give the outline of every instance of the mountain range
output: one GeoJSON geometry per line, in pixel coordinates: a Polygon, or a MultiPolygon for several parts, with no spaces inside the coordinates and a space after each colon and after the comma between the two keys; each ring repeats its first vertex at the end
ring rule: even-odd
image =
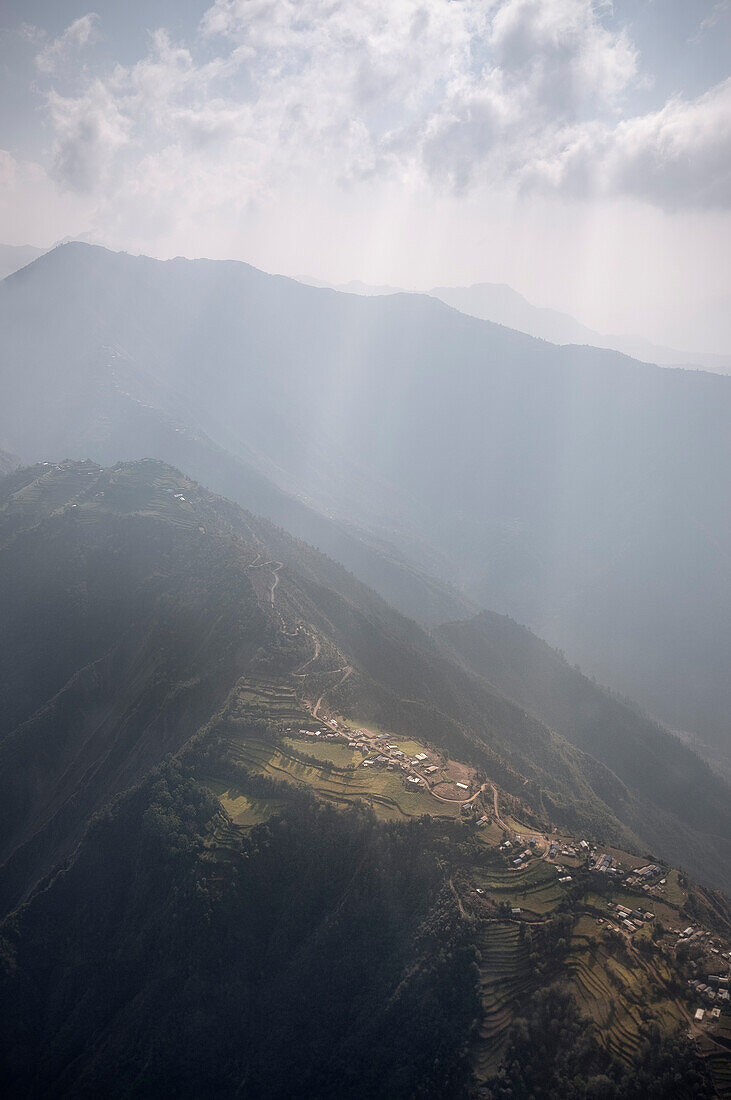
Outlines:
{"type": "Polygon", "coordinates": [[[233,262],[152,260],[69,243],[45,255],[0,283],[3,406],[0,410],[0,446],[28,462],[51,457],[91,458],[104,463],[149,456],[169,462],[317,546],[351,569],[412,618],[428,623],[464,618],[487,606],[524,623],[588,671],[669,725],[695,734],[721,767],[727,764],[731,634],[729,493],[731,386],[721,375],[656,368],[603,349],[556,346],[458,312],[428,296],[406,295],[367,298],[309,287],[233,262]]]}

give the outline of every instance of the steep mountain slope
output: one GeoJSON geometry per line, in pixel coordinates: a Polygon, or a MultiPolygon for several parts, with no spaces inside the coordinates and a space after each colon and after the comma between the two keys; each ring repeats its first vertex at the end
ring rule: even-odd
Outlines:
{"type": "Polygon", "coordinates": [[[422,828],[381,830],[362,816],[291,802],[278,820],[249,840],[239,838],[221,859],[211,846],[212,832],[226,826],[215,800],[176,767],[167,767],[155,773],[93,825],[71,865],[0,931],[0,1002],[6,1022],[0,1043],[4,1096],[247,1097],[382,1097],[384,1080],[390,1097],[463,1096],[467,1072],[466,1041],[477,1007],[474,986],[474,954],[433,855],[424,850],[428,832],[422,828]]]}
{"type": "MultiPolygon", "coordinates": [[[[690,767],[671,812],[542,725],[330,559],[159,462],[149,460],[105,469],[87,461],[19,469],[0,481],[0,601],[4,614],[0,662],[0,1014],[0,1073],[6,1096],[249,1096],[269,1100],[297,1097],[476,1097],[478,1083],[502,1089],[498,1070],[526,1034],[510,1022],[529,1013],[539,1051],[542,1025],[533,1016],[547,998],[561,1018],[561,1060],[580,1050],[570,1076],[602,1077],[601,1095],[610,1100],[642,1100],[644,1084],[632,1085],[638,1063],[653,1059],[679,1096],[711,1096],[708,1068],[722,1081],[729,1061],[721,1038],[699,1030],[707,1060],[673,1029],[688,1022],[694,996],[667,923],[700,923],[698,948],[716,965],[731,926],[725,899],[659,866],[637,903],[654,914],[621,934],[614,924],[615,897],[632,899],[647,844],[684,855],[708,881],[723,881],[728,862],[728,790],[705,775],[702,794],[690,767]],[[581,834],[612,849],[613,875],[591,870],[594,859],[566,849],[569,874],[548,848],[581,834]],[[517,869],[508,841],[531,847],[517,869]],[[704,832],[704,813],[725,833],[704,832]]],[[[610,716],[604,736],[621,746],[624,729],[610,716]]],[[[521,1052],[520,1065],[540,1075],[540,1057],[521,1052]]]]}
{"type": "Polygon", "coordinates": [[[0,244],[0,280],[4,278],[25,266],[44,254],[45,250],[27,245],[15,246],[0,244]]]}
{"type": "MultiPolygon", "coordinates": [[[[113,458],[149,454],[179,462],[169,437],[189,432],[197,441],[186,459],[188,469],[245,503],[255,474],[339,525],[326,548],[391,597],[409,579],[408,611],[426,618],[452,597],[428,588],[424,572],[459,587],[472,601],[510,613],[665,721],[726,745],[731,698],[726,666],[731,639],[731,519],[723,504],[731,491],[731,384],[727,378],[644,366],[605,350],[557,347],[459,314],[433,299],[411,295],[365,298],[306,287],[235,263],[151,261],[76,244],[58,248],[0,284],[3,390],[9,396],[0,412],[0,443],[30,459],[49,454],[113,458]],[[126,427],[130,418],[169,418],[155,451],[126,427]],[[200,453],[201,437],[228,453],[226,470],[200,453]],[[247,483],[235,490],[239,462],[247,467],[247,483]]],[[[286,519],[282,502],[266,507],[267,514],[324,546],[326,523],[312,534],[286,519]]]]}
{"type": "Polygon", "coordinates": [[[715,885],[728,882],[728,790],[705,773],[677,776],[677,806],[649,800],[639,785],[621,781],[608,766],[575,749],[482,680],[448,658],[433,639],[330,560],[271,525],[206,492],[166,466],[147,461],[103,470],[87,462],[18,470],[0,485],[0,594],[5,611],[0,666],[3,722],[0,745],[0,895],[9,909],[70,852],[90,814],[187,741],[223,706],[231,689],[243,679],[266,675],[293,687],[299,700],[327,699],[327,705],[411,737],[424,738],[477,769],[557,822],[626,845],[650,844],[715,885]]]}
{"type": "Polygon", "coordinates": [[[686,808],[690,814],[699,809],[709,830],[727,831],[724,787],[718,783],[708,767],[679,740],[645,716],[627,701],[613,696],[569,664],[562,655],[509,618],[485,611],[468,621],[445,623],[434,633],[471,669],[500,691],[516,701],[573,744],[610,767],[624,782],[639,789],[645,797],[663,807],[677,807],[683,798],[688,782],[711,797],[712,809],[704,796],[702,804],[686,808]]]}
{"type": "Polygon", "coordinates": [[[505,284],[482,283],[459,287],[435,287],[428,293],[461,311],[476,317],[504,325],[557,344],[577,344],[612,349],[646,362],[670,366],[692,366],[726,374],[731,372],[731,356],[694,352],[687,352],[656,345],[650,341],[637,337],[600,333],[579,322],[571,316],[556,310],[536,306],[505,284]]]}

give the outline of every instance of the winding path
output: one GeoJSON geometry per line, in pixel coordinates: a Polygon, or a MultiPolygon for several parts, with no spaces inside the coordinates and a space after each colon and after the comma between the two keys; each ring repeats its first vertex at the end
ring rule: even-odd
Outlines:
{"type": "Polygon", "coordinates": [[[312,716],[319,720],[319,710],[325,696],[328,692],[337,690],[354,671],[352,666],[347,665],[337,669],[331,670],[330,675],[339,672],[344,673],[340,680],[332,687],[325,690],[318,699],[312,711],[312,716]]]}

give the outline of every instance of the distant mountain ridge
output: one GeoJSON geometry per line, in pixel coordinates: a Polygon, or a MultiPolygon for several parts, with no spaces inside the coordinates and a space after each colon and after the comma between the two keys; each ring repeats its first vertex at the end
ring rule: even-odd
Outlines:
{"type": "Polygon", "coordinates": [[[704,352],[681,351],[658,345],[640,337],[600,333],[583,324],[568,314],[548,308],[536,306],[506,284],[480,283],[462,287],[434,287],[429,293],[464,313],[507,326],[559,345],[578,344],[616,350],[640,360],[667,366],[695,367],[725,374],[731,373],[731,355],[721,355],[704,352]]]}
{"type": "MultiPolygon", "coordinates": [[[[702,369],[724,374],[731,373],[731,356],[706,352],[683,351],[656,344],[642,337],[601,333],[583,324],[570,315],[554,309],[536,306],[507,284],[485,282],[466,286],[440,286],[430,289],[427,293],[466,314],[560,345],[576,344],[615,350],[644,362],[667,366],[678,366],[690,369],[702,369]]],[[[366,296],[378,296],[411,292],[389,285],[373,285],[357,280],[336,284],[305,277],[300,280],[308,285],[366,296]]]]}

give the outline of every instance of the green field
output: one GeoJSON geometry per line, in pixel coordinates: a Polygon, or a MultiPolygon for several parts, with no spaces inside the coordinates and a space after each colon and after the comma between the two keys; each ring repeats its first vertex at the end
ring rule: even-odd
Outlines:
{"type": "Polygon", "coordinates": [[[435,817],[453,818],[459,815],[459,807],[441,803],[424,790],[411,791],[406,789],[400,772],[390,772],[383,769],[358,767],[354,769],[337,765],[327,766],[327,760],[336,755],[353,751],[335,743],[316,745],[293,739],[278,745],[258,739],[246,739],[233,736],[228,739],[228,750],[232,758],[253,773],[264,774],[281,781],[308,787],[318,796],[341,805],[359,801],[369,804],[381,820],[404,820],[428,813],[435,817]],[[301,758],[315,755],[315,749],[322,753],[323,767],[301,758]]]}
{"type": "Polygon", "coordinates": [[[363,759],[361,752],[350,748],[345,744],[335,741],[331,742],[308,738],[294,738],[284,737],[283,744],[286,749],[291,749],[294,756],[303,753],[308,756],[314,757],[323,762],[329,762],[340,768],[346,768],[360,765],[363,759]]]}
{"type": "Polygon", "coordinates": [[[247,829],[265,821],[283,807],[282,800],[258,798],[244,793],[234,786],[229,785],[219,780],[211,778],[203,781],[205,786],[217,797],[235,825],[247,829]]]}
{"type": "Polygon", "coordinates": [[[512,906],[520,907],[536,915],[543,915],[553,911],[565,895],[566,887],[558,882],[558,875],[553,865],[534,857],[527,865],[519,869],[505,868],[478,869],[475,873],[475,881],[498,902],[507,902],[512,906]]]}

